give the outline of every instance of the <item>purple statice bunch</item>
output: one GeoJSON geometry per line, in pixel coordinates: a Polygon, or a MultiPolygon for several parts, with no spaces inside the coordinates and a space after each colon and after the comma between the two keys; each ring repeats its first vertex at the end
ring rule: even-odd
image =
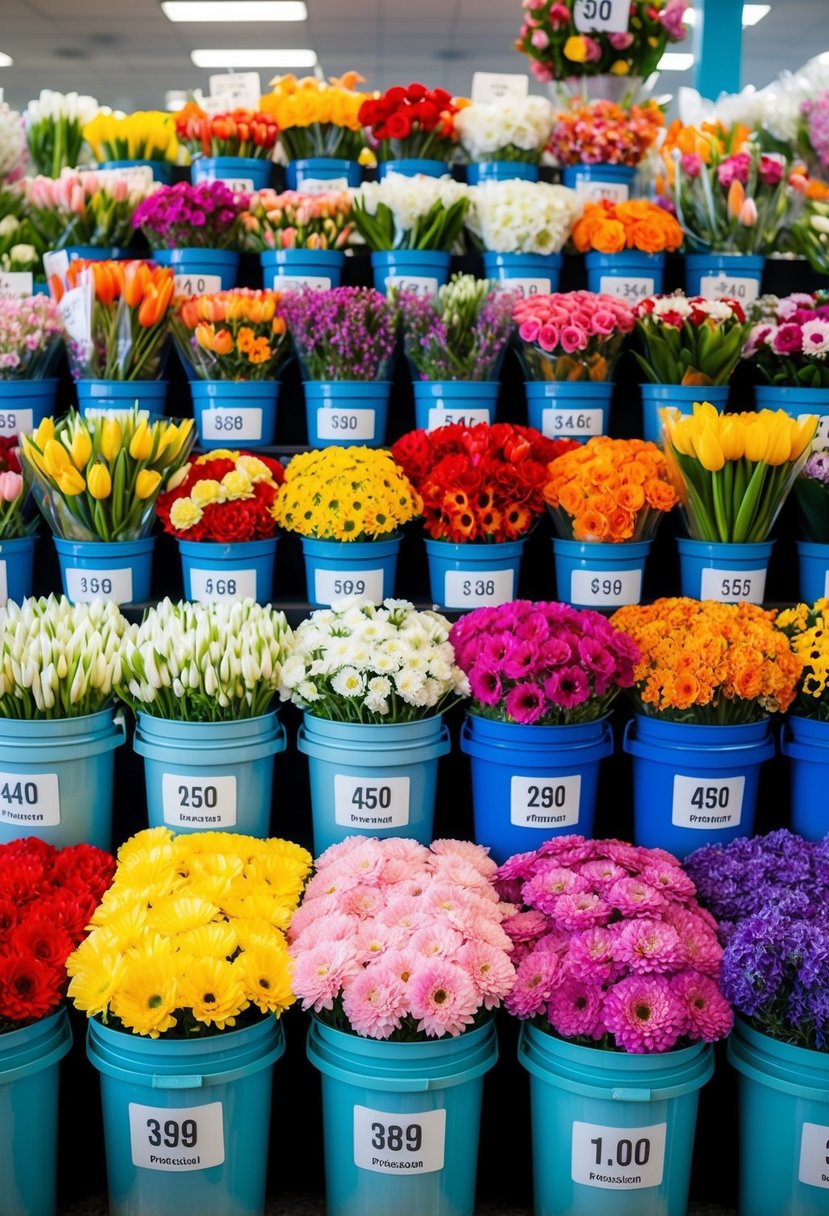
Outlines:
{"type": "Polygon", "coordinates": [[[829,90],[823,90],[813,98],[805,99],[801,104],[801,115],[804,121],[803,133],[806,141],[822,167],[829,166],[829,90]]]}
{"type": "Polygon", "coordinates": [[[371,288],[343,287],[321,291],[307,289],[286,293],[282,300],[282,311],[292,335],[306,378],[315,381],[374,381],[390,379],[390,364],[396,341],[396,324],[394,307],[381,293],[371,288]]]}
{"type": "Polygon", "coordinates": [[[640,651],[629,635],[613,627],[603,614],[554,602],[515,601],[496,607],[484,607],[466,614],[453,626],[450,636],[458,666],[467,674],[473,700],[469,711],[481,717],[527,725],[567,725],[603,718],[621,689],[632,687],[640,651]]]}
{"type": "Polygon", "coordinates": [[[616,840],[591,840],[575,835],[551,838],[534,852],[517,854],[499,867],[494,882],[501,899],[516,906],[517,910],[502,926],[515,945],[511,959],[517,966],[515,986],[504,1002],[509,1012],[547,1032],[581,1044],[634,1053],[663,1052],[701,1040],[711,1042],[726,1036],[732,1027],[732,1011],[719,986],[722,952],[714,918],[697,904],[694,885],[676,858],[663,850],[638,847],[616,840]]]}
{"type": "Polygon", "coordinates": [[[500,363],[514,328],[512,313],[514,298],[511,292],[495,290],[494,284],[471,275],[454,275],[449,283],[441,287],[435,297],[405,290],[394,293],[393,298],[398,308],[407,356],[418,378],[427,381],[484,381],[497,379],[500,363]]]}
{"type": "Polygon", "coordinates": [[[132,223],[135,228],[140,228],[153,249],[192,248],[230,248],[235,244],[240,224],[240,218],[248,200],[248,196],[233,193],[222,181],[214,180],[193,185],[183,182],[170,186],[161,186],[143,200],[134,213],[132,223]]]}

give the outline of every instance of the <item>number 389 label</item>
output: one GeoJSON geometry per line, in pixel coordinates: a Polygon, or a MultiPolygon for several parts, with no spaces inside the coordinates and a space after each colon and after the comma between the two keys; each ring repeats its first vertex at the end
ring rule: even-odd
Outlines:
{"type": "Polygon", "coordinates": [[[640,1127],[609,1127],[574,1121],[572,1127],[571,1177],[574,1182],[601,1189],[620,1190],[642,1189],[662,1185],[667,1123],[640,1127]]]}
{"type": "Polygon", "coordinates": [[[140,1168],[171,1172],[182,1172],[206,1169],[223,1164],[225,1157],[222,1103],[216,1102],[194,1107],[176,1108],[157,1108],[133,1103],[129,1103],[129,1118],[132,1164],[140,1168]]]}
{"type": "Polygon", "coordinates": [[[446,1110],[437,1110],[413,1114],[404,1112],[382,1112],[354,1105],[354,1163],[359,1168],[379,1173],[397,1175],[430,1173],[443,1169],[445,1152],[446,1110]]]}
{"type": "Polygon", "coordinates": [[[674,825],[695,829],[713,830],[734,827],[740,824],[745,782],[745,776],[718,778],[703,778],[678,775],[674,777],[673,792],[672,821],[674,825]]]}

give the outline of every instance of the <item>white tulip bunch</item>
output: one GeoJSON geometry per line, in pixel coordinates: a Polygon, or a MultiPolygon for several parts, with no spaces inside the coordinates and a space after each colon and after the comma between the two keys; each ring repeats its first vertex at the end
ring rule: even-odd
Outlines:
{"type": "Polygon", "coordinates": [[[502,253],[524,253],[547,254],[560,252],[569,237],[572,228],[582,209],[581,201],[573,190],[557,185],[516,179],[507,181],[491,181],[470,188],[470,205],[466,220],[467,229],[477,238],[484,250],[502,253]]]}
{"type": "Polygon", "coordinates": [[[488,160],[537,161],[550,138],[556,119],[556,110],[551,101],[539,96],[528,96],[524,98],[507,98],[495,103],[473,103],[459,111],[453,120],[461,145],[472,162],[488,160]]]}
{"type": "Polygon", "coordinates": [[[93,97],[72,92],[65,94],[43,88],[38,99],[30,101],[24,115],[29,150],[35,171],[57,179],[64,167],[74,168],[78,165],[84,141],[83,130],[99,111],[99,102],[93,97]]]}
{"type": "Polygon", "coordinates": [[[436,249],[451,251],[461,230],[468,203],[470,188],[447,175],[437,178],[421,175],[409,176],[390,171],[382,180],[365,184],[351,192],[357,230],[372,250],[409,249],[436,249]]]}

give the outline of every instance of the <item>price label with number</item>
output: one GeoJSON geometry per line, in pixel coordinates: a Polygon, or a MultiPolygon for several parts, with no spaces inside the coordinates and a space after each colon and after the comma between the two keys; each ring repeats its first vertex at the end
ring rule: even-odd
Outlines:
{"type": "Polygon", "coordinates": [[[309,177],[301,177],[298,182],[297,188],[300,193],[314,195],[345,192],[350,187],[347,177],[339,177],[326,179],[309,177]]]}
{"type": "Polygon", "coordinates": [[[430,276],[404,275],[388,275],[385,280],[386,290],[393,287],[397,292],[404,291],[413,293],[423,296],[431,297],[437,294],[439,286],[437,278],[430,276]]]}
{"type": "Polygon", "coordinates": [[[806,1185],[824,1188],[829,1188],[829,1126],[806,1122],[802,1126],[798,1180],[806,1185]]]}
{"type": "Polygon", "coordinates": [[[575,27],[580,33],[601,32],[626,32],[628,28],[630,9],[629,0],[575,0],[573,8],[573,16],[575,27]]]}
{"type": "Polygon", "coordinates": [[[87,305],[89,294],[85,287],[81,286],[70,289],[63,295],[59,306],[64,327],[67,334],[73,341],[81,343],[90,341],[90,319],[87,305]]]}
{"type": "Polygon", "coordinates": [[[602,435],[604,427],[604,411],[600,409],[576,409],[554,405],[542,409],[542,432],[546,437],[557,438],[571,437],[585,439],[595,435],[602,435]]]}
{"type": "Polygon", "coordinates": [[[61,823],[59,781],[57,774],[6,772],[0,771],[0,823],[27,829],[23,834],[36,834],[39,828],[57,826],[61,823]]]}
{"type": "Polygon", "coordinates": [[[231,775],[204,777],[177,773],[163,773],[162,778],[162,803],[164,823],[174,827],[221,829],[235,826],[237,822],[237,800],[236,777],[231,775]]]}
{"type": "Polygon", "coordinates": [[[329,290],[332,286],[332,280],[330,276],[318,275],[294,275],[282,272],[281,268],[277,267],[273,279],[272,290],[281,291],[299,290],[306,288],[313,290],[329,290]]]}
{"type": "Polygon", "coordinates": [[[261,96],[261,80],[258,72],[234,73],[227,72],[209,76],[209,89],[210,97],[224,102],[229,110],[240,109],[258,110],[261,96]]]}
{"type": "Polygon", "coordinates": [[[652,277],[628,276],[616,276],[609,275],[600,277],[600,293],[635,302],[645,299],[654,294],[655,282],[652,277]]]}
{"type": "Polygon", "coordinates": [[[447,571],[444,580],[444,605],[448,608],[467,608],[483,606],[497,606],[510,601],[514,598],[514,588],[515,578],[513,569],[492,571],[447,571]]]}
{"type": "Polygon", "coordinates": [[[701,599],[714,600],[726,603],[743,602],[762,604],[765,590],[766,569],[734,571],[706,568],[702,570],[701,587],[701,599]]]}
{"type": "Polygon", "coordinates": [[[315,571],[314,584],[315,601],[319,604],[329,605],[337,600],[356,596],[367,599],[379,604],[384,598],[384,573],[382,569],[345,571],[318,569],[315,571]]]}
{"type": "Polygon", "coordinates": [[[358,439],[373,440],[375,435],[376,413],[371,409],[351,409],[320,406],[317,411],[317,431],[319,439],[358,439]]]}
{"type": "Polygon", "coordinates": [[[252,569],[234,570],[231,574],[215,570],[193,569],[190,573],[190,599],[199,603],[233,602],[249,598],[256,598],[257,586],[256,571],[252,569]]]}
{"type": "Polygon", "coordinates": [[[0,297],[14,297],[31,296],[33,289],[33,274],[29,272],[0,272],[0,297]]]}
{"type": "Polygon", "coordinates": [[[446,1109],[413,1113],[377,1111],[363,1106],[355,1105],[353,1130],[354,1142],[354,1163],[358,1168],[400,1177],[414,1174],[418,1175],[443,1170],[445,1157],[446,1109]]]}
{"type": "Polygon", "coordinates": [[[334,778],[335,823],[355,829],[376,829],[408,826],[409,822],[410,800],[410,777],[349,776],[336,774],[334,778]]]}
{"type": "Polygon", "coordinates": [[[734,299],[744,304],[753,302],[758,299],[760,291],[760,283],[755,279],[736,276],[714,275],[702,275],[700,281],[700,295],[706,299],[717,299],[725,296],[734,299]]]}
{"type": "Polygon", "coordinates": [[[490,422],[490,413],[488,409],[461,408],[452,409],[431,407],[428,411],[428,431],[432,431],[447,425],[457,424],[469,427],[490,422]]]}
{"type": "Polygon", "coordinates": [[[672,823],[677,826],[705,830],[726,829],[740,825],[745,782],[745,776],[721,778],[700,778],[676,774],[673,780],[672,823]]]}
{"type": "Polygon", "coordinates": [[[515,825],[543,830],[577,825],[579,818],[581,783],[580,774],[555,778],[512,776],[510,786],[510,822],[515,825]]]}
{"type": "Polygon", "coordinates": [[[34,429],[32,409],[8,409],[0,412],[0,435],[12,435],[27,434],[34,429]]]}
{"type": "Polygon", "coordinates": [[[226,186],[228,190],[234,194],[250,194],[255,190],[253,179],[245,178],[220,178],[219,180],[226,186]]]}
{"type": "Polygon", "coordinates": [[[639,603],[641,596],[642,570],[606,570],[602,571],[575,570],[571,572],[570,601],[574,604],[591,607],[613,607],[639,603]]]}
{"type": "Polygon", "coordinates": [[[527,277],[505,278],[496,281],[496,290],[512,293],[521,297],[533,296],[539,294],[549,294],[552,290],[552,278],[543,276],[527,277]]]}
{"type": "Polygon", "coordinates": [[[260,440],[262,436],[262,409],[257,407],[246,407],[242,408],[204,409],[201,414],[200,431],[203,439],[214,439],[231,441],[244,440],[260,440]]]}
{"type": "MultiPolygon", "coordinates": [[[[829,414],[818,416],[818,424],[813,442],[813,447],[823,447],[829,444],[829,414]]],[[[815,414],[806,413],[798,415],[797,421],[800,423],[806,419],[815,416],[815,414]]]]}
{"type": "Polygon", "coordinates": [[[174,294],[187,296],[219,293],[222,289],[222,283],[221,276],[208,274],[202,275],[178,273],[174,275],[174,294]]]}
{"type": "Polygon", "coordinates": [[[629,195],[629,186],[627,182],[617,182],[601,181],[579,176],[576,181],[575,191],[578,198],[582,203],[608,201],[614,203],[627,202],[629,195]]]}
{"type": "Polygon", "coordinates": [[[208,1169],[223,1164],[225,1155],[222,1102],[214,1102],[192,1107],[155,1107],[132,1103],[128,1107],[132,1164],[139,1168],[171,1172],[183,1172],[208,1169]]]}
{"type": "MultiPolygon", "coordinates": [[[[8,587],[7,564],[5,559],[0,559],[0,605],[5,605],[8,599],[8,587]]],[[[0,552],[2,552],[3,545],[0,542],[0,552]]]]}
{"type": "Polygon", "coordinates": [[[477,71],[473,73],[471,91],[471,101],[475,104],[484,104],[497,103],[507,98],[524,99],[529,93],[529,79],[526,74],[498,73],[477,71]]]}
{"type": "Polygon", "coordinates": [[[131,602],[133,598],[133,581],[131,568],[93,571],[76,567],[70,567],[65,570],[66,589],[69,599],[76,603],[88,603],[96,599],[110,600],[118,604],[131,602]]]}
{"type": "Polygon", "coordinates": [[[626,1191],[660,1186],[663,1178],[667,1123],[636,1127],[614,1127],[574,1121],[572,1126],[571,1177],[573,1181],[582,1185],[603,1189],[626,1191]]]}

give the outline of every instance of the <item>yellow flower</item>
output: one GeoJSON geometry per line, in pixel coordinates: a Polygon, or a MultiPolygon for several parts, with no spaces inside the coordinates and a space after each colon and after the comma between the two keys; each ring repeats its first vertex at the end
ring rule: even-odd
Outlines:
{"type": "Polygon", "coordinates": [[[226,1026],[234,1026],[236,1017],[250,1004],[239,974],[226,959],[206,958],[193,958],[185,965],[179,985],[180,1005],[191,1010],[195,1019],[207,1026],[214,1025],[220,1029],[226,1026]]]}
{"type": "Polygon", "coordinates": [[[203,513],[200,507],[189,498],[181,498],[174,502],[170,511],[170,523],[176,530],[185,531],[193,527],[201,520],[203,513]]]}
{"type": "Polygon", "coordinates": [[[630,65],[626,60],[621,59],[614,61],[610,68],[610,73],[616,75],[627,75],[630,71],[630,65]]]}
{"type": "Polygon", "coordinates": [[[83,470],[86,466],[92,453],[92,444],[91,439],[88,433],[85,429],[79,427],[73,436],[70,449],[70,453],[72,462],[79,471],[83,470]]]}
{"type": "Polygon", "coordinates": [[[162,826],[145,829],[135,834],[120,846],[117,852],[117,858],[120,873],[121,867],[137,859],[147,857],[155,851],[168,846],[169,856],[172,860],[173,854],[171,843],[175,835],[170,828],[162,826]]]}
{"type": "Polygon", "coordinates": [[[239,944],[236,932],[233,926],[227,921],[219,921],[194,928],[178,934],[173,944],[182,952],[196,957],[228,959],[236,950],[239,944]]]}
{"type": "Polygon", "coordinates": [[[185,481],[191,468],[191,464],[187,463],[174,473],[169,479],[166,488],[168,492],[174,490],[185,481]]]}
{"type": "Polygon", "coordinates": [[[152,496],[159,487],[161,480],[161,474],[154,470],[145,469],[140,471],[136,479],[135,494],[140,500],[144,500],[152,496]]]}
{"type": "Polygon", "coordinates": [[[573,35],[568,38],[563,49],[563,53],[565,57],[573,62],[582,63],[586,61],[587,55],[587,44],[584,38],[579,35],[573,35]]]}
{"type": "Polygon", "coordinates": [[[121,447],[122,439],[122,428],[117,418],[107,416],[103,421],[101,431],[100,450],[105,459],[111,463],[116,457],[121,447]]]}
{"type": "Polygon", "coordinates": [[[39,424],[32,437],[35,444],[43,452],[48,441],[54,438],[55,432],[54,420],[50,417],[45,417],[39,424]]]}
{"type": "Polygon", "coordinates": [[[105,1011],[122,981],[126,965],[123,956],[110,943],[99,947],[90,936],[84,941],[67,961],[67,968],[72,967],[72,977],[68,989],[68,995],[77,1007],[91,1017],[105,1011]]]}
{"type": "Polygon", "coordinates": [[[140,461],[146,460],[150,456],[153,446],[153,436],[145,419],[141,419],[135,431],[129,446],[129,452],[133,459],[140,461]]]}
{"type": "Polygon", "coordinates": [[[224,497],[221,483],[215,479],[205,478],[194,485],[190,492],[190,498],[195,505],[200,508],[222,501],[224,497]]]}
{"type": "Polygon", "coordinates": [[[237,469],[228,472],[223,476],[221,484],[228,498],[232,500],[253,497],[253,489],[251,480],[244,470],[237,469]]]}
{"type": "Polygon", "coordinates": [[[86,484],[83,477],[71,464],[66,470],[59,475],[56,479],[59,488],[62,493],[70,496],[74,496],[83,492],[86,488],[86,484]]]}
{"type": "Polygon", "coordinates": [[[239,918],[232,922],[240,948],[246,951],[258,945],[266,946],[277,949],[285,949],[286,945],[284,933],[266,921],[259,918],[239,918]]]}
{"type": "Polygon", "coordinates": [[[714,426],[709,421],[695,437],[695,447],[698,458],[705,469],[714,473],[723,468],[725,461],[723,450],[714,426]]]}
{"type": "Polygon", "coordinates": [[[108,468],[103,463],[95,463],[88,471],[87,477],[89,493],[95,500],[102,500],[108,498],[112,490],[112,480],[108,468]]]}
{"type": "Polygon", "coordinates": [[[286,950],[262,945],[255,945],[251,949],[243,951],[231,965],[240,977],[246,997],[264,1013],[280,1014],[293,1003],[295,998],[291,987],[290,958],[286,950]]]}
{"type": "Polygon", "coordinates": [[[57,439],[49,439],[43,451],[44,465],[49,476],[57,479],[59,475],[69,469],[71,464],[69,455],[64,446],[57,439]]]}
{"type": "Polygon", "coordinates": [[[203,899],[176,895],[155,905],[148,916],[148,928],[169,937],[210,923],[219,911],[215,904],[203,899]]]}
{"type": "MultiPolygon", "coordinates": [[[[254,456],[241,456],[236,461],[237,469],[241,470],[249,479],[253,483],[270,480],[271,476],[270,472],[265,464],[258,458],[254,456]]],[[[216,452],[210,452],[211,457],[216,457],[216,452]]]]}
{"type": "Polygon", "coordinates": [[[110,1001],[111,1010],[127,1028],[138,1034],[155,1038],[178,1024],[173,1012],[178,1006],[176,966],[171,957],[163,954],[149,955],[142,951],[125,960],[124,974],[120,984],[110,1001]]]}

